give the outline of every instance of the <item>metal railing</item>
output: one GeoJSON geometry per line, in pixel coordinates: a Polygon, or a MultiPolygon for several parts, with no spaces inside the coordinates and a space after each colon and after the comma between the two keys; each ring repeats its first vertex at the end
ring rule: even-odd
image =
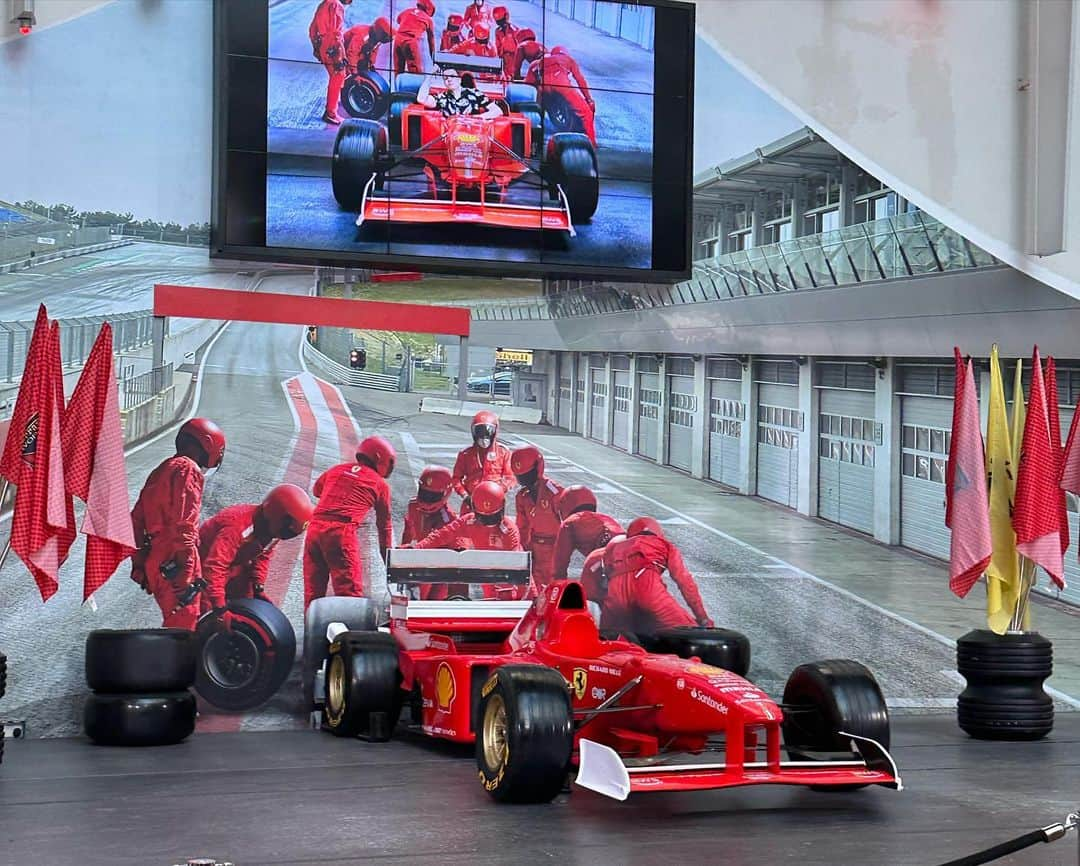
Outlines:
{"type": "Polygon", "coordinates": [[[161,367],[154,368],[139,374],[119,380],[119,385],[122,410],[129,410],[156,397],[173,385],[174,371],[172,364],[167,364],[161,367]]]}
{"type": "Polygon", "coordinates": [[[304,340],[302,349],[305,360],[318,366],[342,384],[384,391],[406,391],[406,383],[403,383],[401,373],[397,375],[385,375],[352,369],[341,364],[326,356],[308,341],[304,340]]]}
{"type": "Polygon", "coordinates": [[[672,285],[637,283],[599,283],[553,294],[543,298],[481,302],[472,306],[472,319],[480,321],[508,321],[577,317],[865,283],[999,265],[995,258],[943,224],[919,211],[722,255],[695,262],[692,279],[672,285]]]}

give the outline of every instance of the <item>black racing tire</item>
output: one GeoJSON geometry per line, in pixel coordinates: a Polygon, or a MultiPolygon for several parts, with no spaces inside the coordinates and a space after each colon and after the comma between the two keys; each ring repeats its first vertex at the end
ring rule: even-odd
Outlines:
{"type": "Polygon", "coordinates": [[[976,629],[957,639],[957,672],[965,678],[967,685],[957,700],[957,718],[960,728],[973,738],[989,740],[1036,740],[1045,736],[1053,729],[1054,709],[1052,697],[1045,692],[1043,683],[1053,672],[1053,647],[1051,641],[1036,632],[997,635],[985,629],[976,629]]]}
{"type": "Polygon", "coordinates": [[[389,739],[396,724],[406,696],[401,687],[397,643],[391,635],[381,632],[350,631],[339,635],[329,648],[323,715],[324,727],[338,737],[364,736],[371,740],[384,741],[389,739]]]}
{"type": "Polygon", "coordinates": [[[332,153],[331,178],[334,197],[342,209],[359,212],[362,204],[364,188],[373,174],[377,175],[376,184],[377,189],[386,167],[387,143],[387,128],[377,121],[356,119],[343,122],[338,130],[332,153]]]}
{"type": "Polygon", "coordinates": [[[508,803],[548,803],[562,791],[569,768],[573,746],[573,720],[569,692],[566,682],[557,670],[539,665],[508,665],[496,669],[483,685],[476,720],[476,757],[480,781],[495,800],[508,803]]]}
{"type": "Polygon", "coordinates": [[[151,694],[111,694],[95,693],[88,696],[84,709],[84,730],[88,737],[96,744],[110,746],[158,746],[179,743],[194,732],[196,717],[196,699],[189,690],[151,694]]]}
{"type": "Polygon", "coordinates": [[[180,691],[191,687],[195,683],[196,669],[196,647],[192,632],[185,629],[164,629],[116,630],[104,629],[91,631],[87,637],[85,647],[85,673],[87,685],[94,691],[109,693],[147,693],[180,691]]]}
{"type": "Polygon", "coordinates": [[[302,680],[305,708],[314,708],[316,696],[321,701],[323,696],[315,694],[315,677],[328,655],[329,643],[326,639],[326,629],[331,623],[340,622],[351,631],[375,631],[379,624],[379,609],[371,599],[333,596],[314,599],[305,612],[302,665],[302,680]]]}
{"type": "MultiPolygon", "coordinates": [[[[879,685],[869,670],[864,665],[851,660],[841,659],[812,662],[798,666],[788,679],[782,698],[784,717],[782,728],[784,744],[791,760],[813,760],[807,752],[850,752],[850,741],[840,731],[872,739],[888,750],[890,742],[890,725],[888,709],[879,685]]],[[[866,785],[844,785],[840,786],[812,786],[816,791],[851,791],[866,785]]]]}
{"type": "Polygon", "coordinates": [[[642,636],[642,643],[651,652],[660,654],[671,653],[687,659],[697,657],[704,663],[732,672],[741,677],[746,677],[750,669],[751,657],[751,647],[749,639],[741,633],[730,629],[694,627],[690,626],[664,629],[654,635],[642,636]]]}
{"type": "Polygon", "coordinates": [[[564,96],[556,91],[549,90],[543,94],[542,101],[544,110],[548,119],[548,128],[555,133],[584,133],[584,127],[580,119],[573,111],[564,96]]]}
{"type": "Polygon", "coordinates": [[[510,102],[510,111],[521,115],[527,119],[531,128],[531,138],[532,148],[527,157],[537,157],[542,153],[543,135],[543,119],[541,107],[534,101],[510,102]]]}
{"type": "Polygon", "coordinates": [[[504,96],[512,111],[517,111],[516,104],[525,103],[536,103],[538,99],[538,94],[535,86],[518,82],[507,84],[504,96]]]}
{"type": "Polygon", "coordinates": [[[195,691],[216,708],[228,711],[246,711],[262,705],[276,693],[290,673],[295,660],[296,648],[295,633],[288,618],[270,602],[257,599],[242,598],[229,601],[228,608],[238,618],[231,633],[218,632],[214,617],[208,614],[199,621],[195,634],[197,653],[195,691]]]}
{"type": "Polygon", "coordinates": [[[7,677],[7,660],[6,655],[0,653],[0,698],[3,698],[6,693],[7,677]]]}
{"type": "Polygon", "coordinates": [[[0,764],[2,764],[3,760],[5,740],[5,736],[6,736],[4,727],[0,724],[0,764]]]}
{"type": "Polygon", "coordinates": [[[384,77],[375,70],[363,70],[349,77],[342,88],[341,103],[347,114],[354,118],[379,119],[386,113],[390,99],[390,86],[384,77]]]}
{"type": "Polygon", "coordinates": [[[582,133],[559,133],[550,137],[547,144],[547,157],[549,182],[561,185],[569,206],[571,219],[574,224],[587,223],[594,216],[599,200],[599,175],[596,154],[591,141],[582,133]]]}
{"type": "Polygon", "coordinates": [[[387,127],[389,146],[394,147],[401,147],[404,139],[402,126],[403,122],[402,115],[403,110],[416,102],[416,94],[404,93],[396,90],[391,94],[387,117],[387,127]]]}
{"type": "Polygon", "coordinates": [[[419,73],[396,73],[393,77],[393,89],[395,93],[410,96],[415,103],[417,95],[424,82],[426,75],[419,73]]]}

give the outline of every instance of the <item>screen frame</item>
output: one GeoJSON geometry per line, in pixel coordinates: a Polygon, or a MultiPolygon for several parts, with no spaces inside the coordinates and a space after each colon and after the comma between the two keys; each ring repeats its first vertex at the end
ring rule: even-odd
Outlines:
{"type": "MultiPolygon", "coordinates": [[[[229,59],[245,57],[249,63],[268,65],[269,11],[267,0],[214,0],[212,203],[210,242],[210,258],[331,267],[358,267],[467,275],[623,281],[643,283],[672,283],[689,279],[692,273],[693,213],[694,56],[696,44],[696,6],[685,0],[631,0],[633,5],[677,10],[688,16],[685,61],[678,68],[685,71],[687,133],[680,147],[670,138],[659,148],[660,131],[669,125],[657,120],[656,103],[665,85],[676,77],[654,60],[654,100],[652,197],[657,197],[656,167],[659,153],[681,153],[685,170],[677,177],[683,193],[684,232],[681,246],[683,268],[624,268],[563,262],[527,261],[488,261],[450,256],[424,256],[294,248],[266,245],[265,164],[268,156],[265,145],[267,127],[265,91],[262,100],[262,160],[263,167],[262,244],[252,242],[249,236],[238,242],[229,240],[235,234],[258,234],[258,218],[229,207],[229,196],[236,196],[239,171],[230,170],[230,155],[247,151],[254,164],[261,158],[259,150],[229,147],[230,123],[237,119],[230,106],[241,99],[250,106],[250,89],[233,91],[229,59]],[[229,44],[229,14],[262,29],[245,37],[246,48],[229,44]],[[257,54],[251,46],[262,46],[257,54]]],[[[657,217],[653,208],[653,261],[655,257],[657,217]]]]}

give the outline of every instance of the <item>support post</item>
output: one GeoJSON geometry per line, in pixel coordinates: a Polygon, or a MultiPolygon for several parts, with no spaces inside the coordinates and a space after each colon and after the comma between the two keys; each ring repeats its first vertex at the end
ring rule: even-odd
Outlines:
{"type": "Polygon", "coordinates": [[[167,318],[163,316],[154,316],[152,323],[152,367],[156,369],[164,366],[164,342],[167,331],[167,318]]]}
{"type": "Polygon", "coordinates": [[[459,359],[457,396],[459,400],[466,401],[468,396],[467,385],[469,366],[469,344],[468,337],[462,336],[459,339],[459,359]]]}

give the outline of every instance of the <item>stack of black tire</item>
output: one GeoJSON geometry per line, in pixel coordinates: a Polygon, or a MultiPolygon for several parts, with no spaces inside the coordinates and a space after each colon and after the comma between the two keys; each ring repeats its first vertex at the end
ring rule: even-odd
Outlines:
{"type": "Polygon", "coordinates": [[[197,703],[191,690],[196,676],[196,648],[192,632],[181,629],[147,629],[143,630],[97,630],[89,633],[86,644],[85,667],[87,684],[94,691],[87,699],[84,710],[84,730],[89,738],[99,745],[128,746],[166,745],[181,742],[194,731],[197,703]]]}
{"type": "MultiPolygon", "coordinates": [[[[7,660],[5,655],[0,652],[0,698],[3,698],[6,692],[7,678],[7,660]]],[[[3,760],[5,733],[4,725],[0,725],[0,764],[3,760]]]]}

